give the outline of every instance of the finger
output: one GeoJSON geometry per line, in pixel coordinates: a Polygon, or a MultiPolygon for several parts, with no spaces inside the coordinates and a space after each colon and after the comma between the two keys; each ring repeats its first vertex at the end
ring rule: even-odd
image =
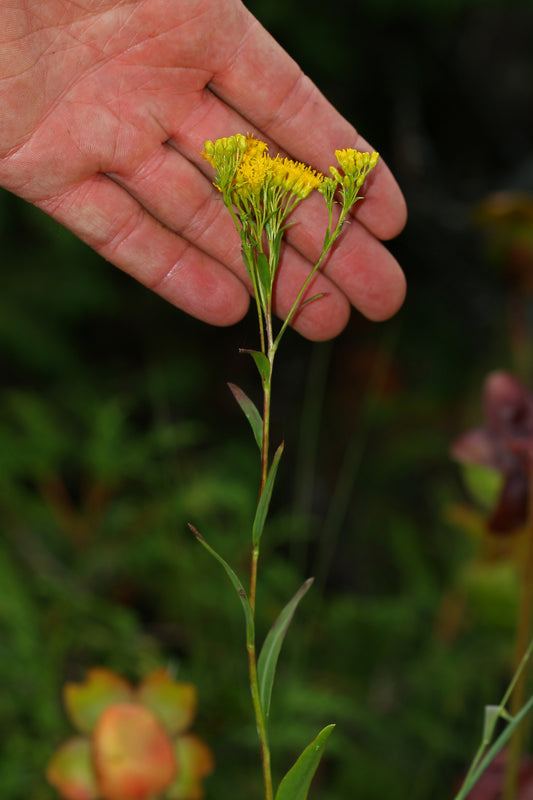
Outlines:
{"type": "Polygon", "coordinates": [[[149,288],[189,314],[213,325],[230,325],[241,319],[248,309],[249,295],[243,283],[220,263],[162,225],[122,188],[107,176],[96,175],[57,197],[42,202],[38,205],[107,259],[149,288]]]}
{"type": "MultiPolygon", "coordinates": [[[[210,86],[214,92],[295,157],[326,173],[332,162],[335,149],[353,147],[363,150],[372,150],[370,146],[344,118],[339,114],[298,66],[257,21],[253,19],[246,37],[235,58],[211,80],[210,86]]],[[[359,213],[359,220],[380,238],[391,238],[399,233],[406,221],[406,208],[402,193],[385,163],[381,159],[365,204],[359,213]]]]}

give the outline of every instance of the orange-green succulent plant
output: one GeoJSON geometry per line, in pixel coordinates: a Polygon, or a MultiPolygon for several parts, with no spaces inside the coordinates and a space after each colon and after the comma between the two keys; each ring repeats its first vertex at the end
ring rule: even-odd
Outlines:
{"type": "Polygon", "coordinates": [[[152,672],[135,688],[118,674],[104,668],[92,668],[83,683],[68,683],[64,689],[64,701],[69,718],[79,733],[60,745],[48,764],[47,778],[64,800],[145,800],[156,798],[168,800],[200,800],[204,795],[202,781],[213,769],[213,756],[207,746],[197,735],[187,732],[196,714],[197,696],[195,685],[176,681],[163,669],[152,672]]]}

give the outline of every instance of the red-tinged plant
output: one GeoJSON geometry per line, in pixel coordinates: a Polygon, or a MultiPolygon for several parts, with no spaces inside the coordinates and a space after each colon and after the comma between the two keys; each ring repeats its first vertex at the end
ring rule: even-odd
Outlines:
{"type": "Polygon", "coordinates": [[[68,715],[80,734],[69,739],[58,748],[47,767],[47,778],[65,800],[142,800],[159,797],[169,800],[200,800],[203,796],[202,780],[213,770],[213,758],[207,745],[195,735],[187,732],[195,716],[197,700],[195,687],[189,683],[174,681],[165,670],[157,670],[149,674],[138,687],[133,687],[113,671],[95,667],[89,672],[85,683],[68,683],[64,690],[64,700],[68,715]]]}
{"type": "Polygon", "coordinates": [[[485,425],[465,433],[454,442],[451,449],[452,456],[461,462],[480,465],[494,470],[502,476],[502,487],[496,503],[489,516],[488,527],[491,532],[499,534],[513,533],[526,523],[528,512],[531,467],[533,454],[533,396],[518,380],[508,373],[499,371],[490,374],[485,381],[483,395],[485,425]]]}

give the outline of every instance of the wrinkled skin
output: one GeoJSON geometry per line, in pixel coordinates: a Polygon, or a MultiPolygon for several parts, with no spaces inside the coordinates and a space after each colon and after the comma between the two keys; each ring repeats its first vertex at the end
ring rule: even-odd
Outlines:
{"type": "MultiPolygon", "coordinates": [[[[249,304],[248,281],[240,256],[238,237],[214,187],[210,166],[199,156],[205,140],[248,131],[269,142],[272,153],[282,151],[325,172],[334,161],[333,150],[346,147],[369,148],[352,126],[335,111],[301,70],[237,0],[0,0],[0,185],[43,209],[110,261],[188,313],[215,325],[233,324],[245,314],[249,304]]],[[[356,222],[345,228],[343,239],[312,286],[311,293],[326,292],[326,297],[305,307],[294,324],[309,339],[328,339],[344,328],[352,304],[372,320],[388,318],[402,304],[405,288],[403,272],[379,240],[395,236],[405,224],[405,203],[386,165],[381,161],[365,188],[366,199],[355,209],[356,222]]],[[[283,316],[321,248],[325,218],[322,197],[307,199],[295,217],[301,223],[291,228],[276,289],[276,311],[283,316]]]]}

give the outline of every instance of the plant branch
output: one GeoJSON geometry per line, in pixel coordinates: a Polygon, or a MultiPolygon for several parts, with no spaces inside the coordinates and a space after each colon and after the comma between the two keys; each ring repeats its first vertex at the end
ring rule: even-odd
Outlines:
{"type": "MultiPolygon", "coordinates": [[[[529,508],[525,534],[526,540],[525,545],[526,549],[522,577],[521,598],[518,617],[515,646],[514,663],[515,670],[526,654],[531,633],[533,602],[533,465],[529,467],[529,508]]],[[[518,795],[518,780],[523,746],[524,734],[523,725],[515,731],[510,741],[506,762],[504,800],[515,800],[518,795]]],[[[524,704],[526,692],[526,674],[522,673],[516,683],[515,689],[510,700],[510,712],[512,716],[516,716],[524,704]]]]}

